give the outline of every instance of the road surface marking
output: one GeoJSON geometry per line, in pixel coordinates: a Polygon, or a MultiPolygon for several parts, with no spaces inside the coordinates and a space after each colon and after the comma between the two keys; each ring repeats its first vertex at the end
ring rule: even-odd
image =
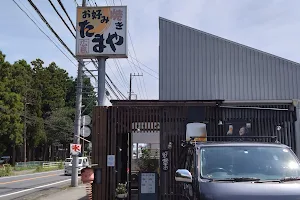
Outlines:
{"type": "Polygon", "coordinates": [[[49,177],[54,176],[60,175],[58,174],[50,174],[52,175],[41,176],[29,178],[16,180],[12,181],[4,182],[0,182],[0,185],[13,183],[25,181],[32,180],[36,179],[49,177]]]}
{"type": "Polygon", "coordinates": [[[61,170],[56,170],[52,171],[43,172],[35,173],[25,174],[13,176],[0,177],[0,180],[6,179],[19,177],[28,176],[36,175],[41,174],[52,173],[60,171],[63,171],[61,170]]]}
{"type": "Polygon", "coordinates": [[[61,181],[48,184],[40,186],[38,186],[36,187],[23,190],[11,193],[2,195],[0,195],[0,199],[1,198],[17,194],[30,191],[37,189],[38,189],[54,185],[69,181],[72,179],[68,179],[66,180],[61,181]]]}

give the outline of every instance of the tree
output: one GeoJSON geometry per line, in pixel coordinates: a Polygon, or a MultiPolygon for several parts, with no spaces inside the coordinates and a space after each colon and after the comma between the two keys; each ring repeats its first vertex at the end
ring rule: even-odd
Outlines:
{"type": "MultiPolygon", "coordinates": [[[[53,62],[45,67],[44,62],[40,59],[36,59],[29,64],[24,60],[19,60],[12,64],[5,61],[5,55],[0,52],[0,147],[0,154],[4,153],[14,156],[13,160],[15,160],[15,153],[21,153],[24,134],[26,130],[27,152],[27,156],[28,160],[36,160],[37,158],[45,160],[54,154],[49,155],[48,153],[53,151],[55,144],[61,145],[65,146],[71,142],[74,129],[73,125],[75,117],[76,85],[76,78],[70,77],[66,71],[60,68],[53,62]]],[[[86,75],[83,79],[84,84],[83,95],[83,105],[85,105],[83,114],[91,114],[93,106],[95,105],[96,97],[94,90],[89,78],[86,75]]]]}
{"type": "MultiPolygon", "coordinates": [[[[96,94],[96,93],[89,77],[85,75],[83,77],[83,87],[82,94],[83,92],[82,99],[82,105],[84,105],[82,115],[91,115],[92,113],[93,108],[96,104],[97,99],[96,94]]],[[[68,84],[69,86],[67,93],[66,102],[67,102],[67,106],[71,107],[75,107],[76,99],[76,91],[77,79],[73,80],[69,80],[68,84]]]]}
{"type": "Polygon", "coordinates": [[[21,114],[23,110],[23,106],[21,94],[17,93],[18,84],[14,78],[14,72],[13,68],[9,63],[5,61],[5,56],[0,50],[0,108],[1,112],[0,119],[0,139],[1,143],[0,148],[0,154],[8,150],[8,147],[12,147],[10,150],[13,162],[15,159],[15,147],[22,144],[23,140],[22,134],[23,132],[23,124],[21,118],[21,114]]]}
{"type": "Polygon", "coordinates": [[[66,107],[62,108],[60,108],[52,112],[51,116],[50,117],[46,119],[45,124],[48,134],[47,141],[49,143],[54,143],[56,142],[64,144],[69,143],[72,141],[73,131],[74,127],[73,124],[74,124],[72,119],[74,118],[75,113],[75,109],[66,107]]]}

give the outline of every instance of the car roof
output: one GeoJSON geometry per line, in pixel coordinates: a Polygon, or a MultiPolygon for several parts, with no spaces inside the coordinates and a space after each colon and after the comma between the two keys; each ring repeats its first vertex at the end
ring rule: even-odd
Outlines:
{"type": "Polygon", "coordinates": [[[229,142],[198,142],[197,141],[196,146],[200,147],[207,146],[215,146],[213,147],[222,146],[245,146],[268,147],[275,147],[286,148],[290,148],[290,147],[284,144],[279,143],[275,143],[257,142],[232,142],[233,141],[229,142]]]}

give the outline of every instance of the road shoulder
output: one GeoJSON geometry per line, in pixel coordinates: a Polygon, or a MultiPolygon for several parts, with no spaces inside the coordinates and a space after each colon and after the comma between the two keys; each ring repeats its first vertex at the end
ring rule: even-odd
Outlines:
{"type": "Polygon", "coordinates": [[[88,198],[86,194],[86,189],[84,184],[81,184],[77,187],[70,187],[70,186],[63,188],[59,191],[54,192],[48,191],[47,194],[42,194],[38,197],[34,199],[36,200],[65,200],[69,199],[76,200],[88,200],[88,198]]]}

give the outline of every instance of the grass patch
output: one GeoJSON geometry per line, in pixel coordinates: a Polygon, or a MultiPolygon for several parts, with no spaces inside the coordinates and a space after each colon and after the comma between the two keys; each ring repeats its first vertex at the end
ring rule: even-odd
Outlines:
{"type": "Polygon", "coordinates": [[[35,173],[36,172],[44,172],[56,170],[64,169],[64,167],[63,163],[58,164],[60,165],[54,167],[50,167],[44,168],[41,166],[36,167],[35,173]]]}
{"type": "Polygon", "coordinates": [[[14,171],[20,171],[29,170],[36,169],[36,166],[32,166],[34,165],[30,166],[16,166],[14,167],[14,171]]]}
{"type": "Polygon", "coordinates": [[[7,164],[3,165],[0,169],[0,177],[10,176],[14,175],[14,172],[17,172],[29,170],[34,170],[32,171],[33,173],[40,172],[44,172],[58,170],[64,169],[64,165],[63,162],[61,162],[57,165],[59,166],[43,168],[42,165],[34,166],[35,165],[22,166],[18,166],[12,167],[11,165],[7,164]]]}
{"type": "Polygon", "coordinates": [[[7,164],[6,164],[1,168],[0,169],[0,177],[9,176],[10,176],[14,173],[12,173],[13,171],[11,165],[7,164]]]}

